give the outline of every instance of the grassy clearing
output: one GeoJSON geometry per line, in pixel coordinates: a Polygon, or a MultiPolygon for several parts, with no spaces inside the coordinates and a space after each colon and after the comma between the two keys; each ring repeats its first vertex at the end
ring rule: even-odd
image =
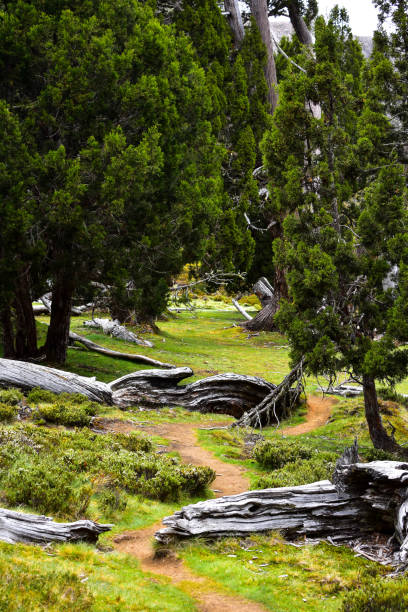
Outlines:
{"type": "MultiPolygon", "coordinates": [[[[71,424],[86,425],[91,416],[128,421],[143,433],[143,426],[182,422],[196,423],[198,429],[203,422],[233,422],[231,417],[193,413],[180,408],[154,410],[134,409],[124,412],[112,407],[83,407],[73,400],[68,409],[70,423],[62,413],[55,398],[47,402],[37,397],[38,416],[32,424],[16,424],[15,416],[16,397],[0,395],[0,403],[13,408],[5,411],[5,422],[0,427],[1,433],[23,430],[25,436],[36,441],[49,456],[47,469],[61,467],[61,479],[65,477],[74,494],[89,495],[86,515],[95,520],[115,523],[113,531],[100,537],[100,549],[86,545],[58,545],[46,550],[37,547],[0,545],[0,570],[4,579],[0,588],[0,610],[61,610],[65,609],[103,611],[144,610],[187,611],[195,609],[193,599],[161,578],[144,574],[134,559],[111,550],[114,537],[123,532],[152,525],[181,506],[200,499],[189,490],[180,488],[178,501],[147,499],[145,489],[137,491],[122,479],[123,465],[117,466],[117,454],[128,457],[129,450],[117,447],[119,436],[109,449],[90,439],[87,428],[72,429],[71,424]],[[122,481],[107,487],[109,495],[100,497],[108,474],[122,481]],[[120,503],[123,492],[127,505],[120,503]]],[[[261,603],[274,612],[298,610],[341,610],[344,595],[373,579],[378,582],[384,570],[381,566],[355,557],[349,550],[323,544],[298,548],[285,545],[277,535],[263,535],[243,540],[232,538],[211,542],[196,540],[182,544],[177,550],[192,570],[233,593],[261,603]]],[[[116,340],[82,326],[83,317],[73,319],[73,329],[100,344],[123,351],[145,354],[174,364],[192,366],[195,378],[228,371],[256,375],[278,383],[289,370],[289,360],[285,338],[277,334],[249,335],[233,325],[240,321],[240,315],[231,309],[219,311],[221,302],[205,302],[206,311],[184,312],[159,324],[161,331],[159,336],[145,335],[155,343],[155,349],[147,349],[116,340]]],[[[361,398],[336,402],[329,424],[299,438],[300,444],[310,451],[310,458],[299,459],[291,455],[285,464],[275,469],[255,461],[247,444],[247,433],[230,430],[198,431],[198,441],[222,460],[246,467],[253,488],[270,478],[289,485],[294,474],[299,481],[310,479],[310,459],[321,458],[318,469],[331,469],[331,463],[322,452],[338,455],[357,435],[363,455],[370,459],[372,454],[361,398]]],[[[70,349],[66,369],[108,381],[140,368],[129,362],[109,358],[77,348],[70,349]]],[[[3,505],[16,507],[20,502],[7,502],[7,479],[15,472],[14,489],[19,482],[17,467],[26,469],[42,455],[42,451],[21,453],[24,446],[15,451],[2,443],[0,465],[0,493],[3,505]]],[[[383,401],[383,419],[393,424],[398,440],[408,439],[408,410],[394,402],[383,401]]],[[[306,409],[303,405],[282,427],[294,425],[304,420],[306,409]]],[[[262,431],[265,440],[273,442],[282,436],[272,426],[262,431]]],[[[307,380],[307,391],[317,392],[316,380],[307,380]]],[[[166,443],[160,436],[148,436],[151,443],[166,443]]],[[[47,316],[39,324],[40,334],[45,335],[47,316]]],[[[29,499],[21,507],[36,511],[29,499]]],[[[165,460],[165,472],[172,472],[171,464],[165,460]]]]}

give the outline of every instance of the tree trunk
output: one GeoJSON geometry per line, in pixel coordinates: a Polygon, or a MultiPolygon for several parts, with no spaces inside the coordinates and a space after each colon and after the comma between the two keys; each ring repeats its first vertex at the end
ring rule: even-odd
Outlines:
{"type": "Polygon", "coordinates": [[[52,301],[50,323],[45,346],[47,362],[61,364],[65,363],[67,350],[69,339],[70,324],[72,301],[72,297],[74,290],[73,284],[62,277],[56,279],[52,292],[52,301]]]}
{"type": "Polygon", "coordinates": [[[268,100],[270,104],[271,114],[273,114],[278,104],[278,86],[275,62],[274,58],[272,37],[271,36],[267,4],[267,0],[251,0],[251,10],[256,22],[261,35],[262,40],[265,45],[267,54],[267,63],[265,67],[265,76],[268,87],[268,100]]]}
{"type": "Polygon", "coordinates": [[[11,359],[16,357],[15,351],[14,340],[14,335],[12,323],[11,318],[10,305],[5,305],[1,312],[1,323],[3,335],[4,358],[11,359]]]}
{"type": "Polygon", "coordinates": [[[236,46],[239,47],[244,39],[244,28],[241,14],[239,6],[237,0],[225,0],[224,4],[225,8],[229,13],[228,17],[229,23],[233,33],[236,46]]]}
{"type": "Polygon", "coordinates": [[[297,7],[294,2],[289,2],[288,7],[289,15],[291,23],[300,42],[305,45],[312,46],[313,40],[310,32],[306,24],[297,7]]]}
{"type": "Polygon", "coordinates": [[[254,286],[254,292],[260,300],[262,305],[262,310],[258,312],[252,320],[244,324],[246,329],[253,331],[273,331],[276,329],[274,317],[278,310],[280,299],[288,297],[286,280],[284,271],[279,268],[275,268],[275,287],[273,288],[265,278],[261,278],[254,286]]]}
{"type": "Polygon", "coordinates": [[[402,451],[401,447],[397,444],[393,438],[389,436],[384,427],[382,421],[379,408],[374,377],[364,374],[363,379],[364,402],[365,408],[365,414],[371,439],[374,447],[386,451],[393,452],[402,451]]]}
{"type": "Polygon", "coordinates": [[[15,356],[20,359],[32,358],[38,354],[36,325],[35,318],[32,306],[32,299],[28,271],[19,276],[16,283],[14,304],[15,310],[15,323],[16,327],[15,338],[15,356]]]}
{"type": "MultiPolygon", "coordinates": [[[[190,368],[184,367],[164,370],[152,369],[138,371],[115,380],[108,384],[86,377],[32,363],[4,359],[0,359],[0,387],[18,387],[25,391],[38,387],[57,393],[79,393],[94,401],[124,408],[135,406],[141,406],[155,409],[167,406],[182,406],[189,410],[205,413],[210,412],[229,415],[239,418],[256,406],[260,406],[262,411],[262,400],[271,396],[271,392],[276,388],[278,392],[273,401],[276,406],[276,414],[282,417],[296,392],[286,384],[278,387],[260,378],[229,373],[210,377],[185,385],[180,382],[192,376],[193,372],[190,368]]],[[[256,423],[262,422],[262,416],[256,419],[256,423]]]]}

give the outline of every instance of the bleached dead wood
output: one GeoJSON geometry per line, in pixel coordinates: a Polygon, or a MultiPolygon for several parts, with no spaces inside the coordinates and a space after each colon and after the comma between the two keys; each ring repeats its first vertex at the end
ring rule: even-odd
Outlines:
{"type": "MultiPolygon", "coordinates": [[[[33,306],[34,314],[42,314],[51,313],[51,308],[52,304],[51,299],[51,293],[43,295],[40,299],[43,305],[43,309],[41,309],[37,306],[33,306]]],[[[82,314],[88,310],[92,309],[93,305],[94,304],[90,303],[85,305],[77,307],[73,306],[71,308],[71,315],[78,316],[82,314]]]]}
{"type": "Polygon", "coordinates": [[[110,357],[117,358],[125,360],[157,367],[167,368],[169,369],[174,367],[173,365],[159,361],[143,355],[119,352],[97,344],[86,338],[71,331],[69,335],[70,340],[80,343],[90,350],[110,357]]]}
{"type": "Polygon", "coordinates": [[[351,539],[361,536],[362,532],[369,530],[362,516],[358,502],[352,503],[340,499],[333,484],[327,480],[296,487],[285,487],[251,491],[240,494],[196,503],[185,507],[171,516],[164,519],[165,528],[156,533],[156,539],[163,542],[170,536],[188,537],[195,536],[215,537],[231,535],[244,535],[272,530],[281,530],[288,537],[308,536],[323,538],[330,536],[336,540],[351,539]],[[355,520],[359,516],[361,520],[355,520]]]}
{"type": "MultiPolygon", "coordinates": [[[[181,406],[194,411],[228,414],[237,418],[252,407],[259,404],[274,388],[273,384],[259,378],[230,373],[209,377],[187,385],[179,385],[181,381],[193,375],[193,371],[186,367],[164,370],[152,369],[138,371],[120,378],[108,384],[97,381],[93,378],[84,377],[36,364],[10,360],[0,359],[0,386],[21,388],[27,390],[38,387],[57,393],[81,393],[93,401],[117,405],[123,408],[134,406],[142,406],[152,408],[159,408],[165,406],[181,406]]],[[[278,414],[285,410],[291,392],[289,390],[287,396],[283,397],[276,407],[278,414]]]]}
{"type": "Polygon", "coordinates": [[[36,515],[31,515],[0,508],[0,541],[13,544],[18,543],[25,543],[44,544],[50,542],[85,541],[95,542],[100,534],[110,530],[113,525],[99,524],[89,520],[82,520],[71,523],[60,523],[54,522],[52,518],[36,515]]]}
{"type": "MultiPolygon", "coordinates": [[[[256,405],[276,387],[274,385],[260,378],[229,373],[213,376],[185,385],[178,384],[184,379],[193,375],[193,371],[189,368],[178,368],[170,371],[152,370],[139,371],[123,377],[111,383],[110,387],[113,392],[114,403],[122,407],[127,407],[135,404],[152,408],[164,406],[181,406],[194,411],[228,414],[238,419],[247,410],[256,405]]],[[[283,399],[282,403],[277,406],[277,410],[281,412],[285,404],[283,399]]]]}
{"type": "Polygon", "coordinates": [[[84,321],[83,325],[88,328],[101,329],[105,335],[109,335],[115,338],[128,342],[151,348],[153,348],[153,343],[147,340],[140,338],[135,334],[122,325],[116,320],[95,318],[89,321],[84,321]]]}
{"type": "Polygon", "coordinates": [[[94,401],[108,404],[112,404],[112,394],[108,385],[97,381],[93,378],[83,377],[72,373],[59,370],[32,363],[18,361],[5,359],[0,359],[0,387],[15,387],[25,390],[30,390],[37,387],[51,391],[55,393],[79,393],[84,395],[94,401]]]}
{"type": "Polygon", "coordinates": [[[251,321],[253,317],[241,306],[237,300],[233,299],[232,298],[232,303],[234,306],[246,320],[251,321]]]}
{"type": "Polygon", "coordinates": [[[156,533],[156,539],[162,543],[173,537],[189,537],[194,536],[215,537],[231,535],[242,535],[273,530],[280,530],[290,539],[304,536],[342,543],[355,547],[357,539],[359,551],[364,551],[364,541],[369,542],[373,533],[385,534],[389,539],[389,547],[384,556],[401,570],[408,565],[408,464],[396,461],[378,461],[367,463],[357,462],[358,451],[356,445],[338,460],[332,482],[327,480],[300,486],[275,488],[253,491],[201,502],[184,507],[173,515],[164,519],[165,528],[156,533]],[[389,548],[394,540],[393,548],[389,548]]]}

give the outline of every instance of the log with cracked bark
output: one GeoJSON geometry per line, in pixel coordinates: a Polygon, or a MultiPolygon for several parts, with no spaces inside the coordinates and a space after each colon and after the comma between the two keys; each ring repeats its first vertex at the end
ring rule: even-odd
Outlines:
{"type": "Polygon", "coordinates": [[[352,545],[356,541],[369,541],[373,533],[386,535],[389,539],[387,557],[396,567],[405,568],[408,564],[408,464],[397,461],[376,461],[368,463],[360,463],[356,446],[349,450],[338,460],[332,482],[327,480],[299,486],[257,490],[200,502],[185,507],[162,521],[167,526],[155,534],[157,541],[164,543],[173,537],[216,537],[234,535],[244,535],[279,529],[289,539],[307,536],[352,545]]]}
{"type": "MultiPolygon", "coordinates": [[[[151,369],[138,371],[120,378],[108,384],[97,381],[93,378],[88,378],[36,364],[4,359],[0,359],[0,386],[21,388],[27,390],[38,387],[57,393],[67,392],[83,394],[91,400],[125,408],[137,405],[152,408],[159,408],[165,406],[181,406],[193,411],[227,414],[238,418],[255,406],[271,393],[276,386],[260,378],[229,373],[210,377],[186,385],[178,384],[183,380],[192,376],[193,372],[190,368],[184,367],[165,370],[151,369]]],[[[290,389],[277,405],[276,410],[280,415],[285,409],[292,398],[290,389]]]]}
{"type": "Polygon", "coordinates": [[[60,523],[54,522],[52,518],[43,516],[20,513],[0,508],[0,541],[11,543],[24,543],[43,544],[51,542],[85,541],[92,542],[97,541],[99,535],[112,529],[112,525],[103,524],[99,524],[89,520],[82,520],[71,523],[60,523]]]}
{"type": "MultiPolygon", "coordinates": [[[[178,384],[184,379],[193,375],[193,371],[189,368],[178,368],[170,371],[148,370],[136,372],[111,383],[115,405],[126,407],[136,404],[151,408],[166,406],[181,406],[189,410],[225,414],[239,418],[248,410],[257,405],[274,389],[275,385],[256,377],[227,373],[209,377],[186,385],[178,384]]],[[[286,406],[287,394],[277,406],[277,410],[281,415],[286,406]]]]}

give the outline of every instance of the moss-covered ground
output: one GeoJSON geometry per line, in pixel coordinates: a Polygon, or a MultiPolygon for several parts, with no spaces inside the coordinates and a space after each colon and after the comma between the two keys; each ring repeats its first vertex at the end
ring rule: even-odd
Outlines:
{"type": "MultiPolygon", "coordinates": [[[[95,520],[114,523],[113,531],[102,536],[98,545],[68,544],[45,547],[0,544],[0,610],[55,610],[136,611],[151,610],[186,611],[198,609],[193,587],[173,586],[168,579],[142,571],[136,558],[114,550],[114,539],[123,532],[152,525],[184,504],[200,499],[184,492],[178,500],[161,501],[126,491],[127,506],[113,509],[98,503],[98,493],[94,489],[85,515],[95,520]]],[[[195,574],[209,578],[216,587],[258,603],[275,612],[301,610],[341,610],[344,594],[365,584],[368,579],[379,580],[386,568],[358,557],[348,549],[324,544],[295,547],[286,544],[277,533],[243,539],[230,537],[213,543],[200,540],[185,542],[176,551],[195,574]]],[[[278,383],[289,370],[289,357],[286,339],[278,334],[250,335],[239,327],[240,315],[232,310],[217,310],[221,304],[206,302],[206,310],[186,311],[159,323],[160,334],[145,334],[155,345],[153,349],[127,344],[82,327],[84,317],[73,318],[72,329],[100,344],[123,351],[144,354],[176,365],[192,367],[196,378],[227,371],[259,376],[278,383]]],[[[197,425],[199,444],[216,455],[220,460],[242,466],[247,470],[252,487],[272,472],[254,459],[247,444],[248,433],[228,430],[200,431],[202,424],[221,420],[219,415],[200,415],[177,408],[167,408],[160,411],[142,410],[137,407],[127,412],[100,406],[95,416],[129,422],[130,427],[143,430],[143,426],[187,422],[197,425]]],[[[338,454],[358,436],[363,455],[369,457],[371,450],[361,399],[339,400],[334,406],[329,423],[310,433],[300,436],[301,443],[318,456],[322,452],[338,454]]],[[[78,347],[69,348],[66,369],[107,382],[139,368],[134,363],[105,357],[78,347]]],[[[394,402],[382,402],[384,420],[395,426],[397,438],[403,442],[408,440],[408,410],[394,402]]],[[[57,428],[62,431],[76,431],[39,420],[31,425],[39,431],[57,428]]],[[[285,426],[297,424],[306,418],[304,404],[285,426]]],[[[0,487],[1,505],[10,506],[1,485],[6,464],[0,462],[0,487]]],[[[305,386],[309,393],[318,393],[318,383],[310,378],[305,386]]],[[[261,433],[272,442],[279,434],[271,427],[261,433]]],[[[38,324],[40,334],[44,334],[47,317],[41,317],[38,324]]],[[[11,431],[19,425],[4,423],[0,431],[11,431]]],[[[167,444],[164,435],[152,439],[157,444],[167,444]]],[[[35,507],[25,504],[17,508],[37,511],[35,507]]],[[[307,477],[309,466],[305,466],[299,477],[307,477]]],[[[399,389],[403,392],[408,391],[406,380],[399,389]]],[[[70,456],[75,464],[75,447],[70,456]]],[[[207,491],[201,498],[212,494],[207,491]]]]}

